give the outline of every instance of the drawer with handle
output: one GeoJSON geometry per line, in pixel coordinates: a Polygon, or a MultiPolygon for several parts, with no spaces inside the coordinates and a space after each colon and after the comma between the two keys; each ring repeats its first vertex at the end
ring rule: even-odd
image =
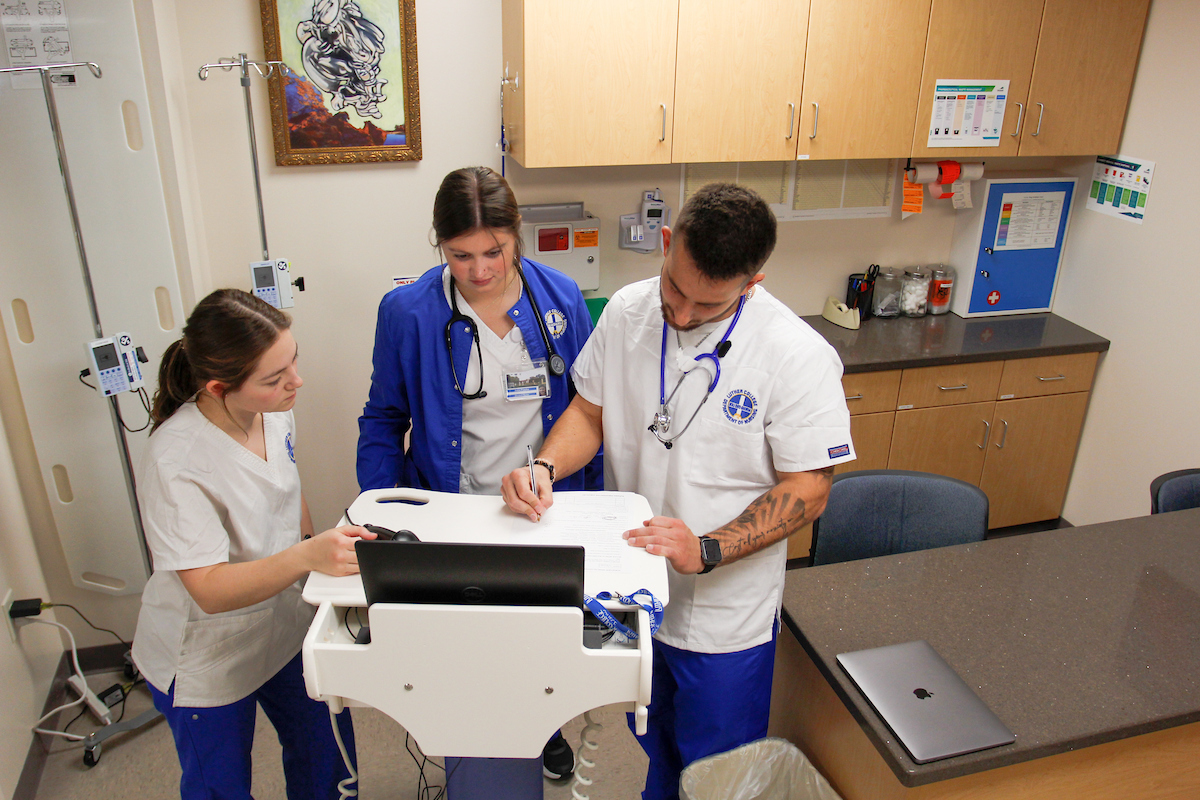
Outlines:
{"type": "Polygon", "coordinates": [[[900,410],[951,405],[995,400],[1004,365],[1003,361],[993,361],[919,368],[904,370],[898,395],[896,408],[900,410]]]}
{"type": "Polygon", "coordinates": [[[848,409],[851,415],[856,415],[894,410],[901,378],[901,370],[858,373],[843,375],[842,382],[848,409]]]}
{"type": "Polygon", "coordinates": [[[1002,400],[1086,391],[1090,390],[1099,353],[1088,353],[1010,360],[1005,363],[999,387],[998,399],[1002,400]]]}

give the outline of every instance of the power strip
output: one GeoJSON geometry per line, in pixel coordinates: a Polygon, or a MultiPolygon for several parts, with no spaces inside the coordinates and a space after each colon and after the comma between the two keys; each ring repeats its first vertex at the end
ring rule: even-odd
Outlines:
{"type": "Polygon", "coordinates": [[[71,674],[68,679],[67,684],[78,695],[84,698],[87,705],[95,716],[106,725],[112,724],[111,712],[107,705],[97,696],[77,674],[71,674]]]}

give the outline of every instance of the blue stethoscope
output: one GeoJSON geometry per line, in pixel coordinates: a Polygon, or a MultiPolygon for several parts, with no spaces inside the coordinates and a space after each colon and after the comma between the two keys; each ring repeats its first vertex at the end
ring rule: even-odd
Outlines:
{"type": "Polygon", "coordinates": [[[693,358],[697,362],[706,359],[711,360],[715,369],[715,373],[702,400],[681,431],[673,437],[664,438],[664,434],[669,431],[672,419],[667,407],[690,372],[684,372],[668,397],[665,392],[665,365],[668,330],[668,324],[664,318],[660,360],[660,400],[659,409],[648,429],[668,450],[672,448],[675,441],[685,433],[717,386],[721,376],[720,359],[727,354],[732,344],[729,338],[739,319],[746,301],[747,296],[742,294],[735,313],[726,331],[711,352],[699,354],[693,358]]]}

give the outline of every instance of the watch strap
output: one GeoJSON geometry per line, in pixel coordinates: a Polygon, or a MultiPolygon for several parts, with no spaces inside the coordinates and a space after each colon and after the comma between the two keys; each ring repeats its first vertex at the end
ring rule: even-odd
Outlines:
{"type": "Polygon", "coordinates": [[[699,574],[706,574],[712,571],[720,562],[722,557],[719,540],[709,536],[699,536],[701,547],[701,555],[704,562],[704,567],[699,574]],[[712,542],[716,547],[718,555],[716,561],[709,561],[704,559],[705,546],[706,542],[712,542]]]}

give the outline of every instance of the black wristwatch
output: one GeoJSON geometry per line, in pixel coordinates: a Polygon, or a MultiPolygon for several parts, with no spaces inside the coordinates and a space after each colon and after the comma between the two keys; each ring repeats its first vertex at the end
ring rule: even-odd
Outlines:
{"type": "Polygon", "coordinates": [[[705,566],[699,574],[706,574],[721,563],[722,557],[720,542],[716,539],[706,535],[699,537],[701,552],[701,557],[705,566]]]}

